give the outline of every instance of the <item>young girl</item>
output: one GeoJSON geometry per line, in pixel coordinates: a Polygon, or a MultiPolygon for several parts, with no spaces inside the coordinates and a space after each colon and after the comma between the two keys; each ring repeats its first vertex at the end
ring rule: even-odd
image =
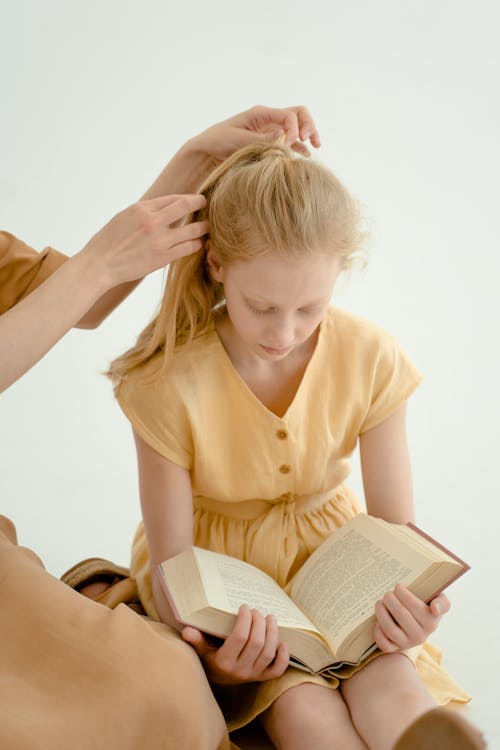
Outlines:
{"type": "MultiPolygon", "coordinates": [[[[137,447],[143,520],[134,539],[132,567],[144,608],[151,617],[172,623],[172,615],[154,572],[156,565],[193,544],[232,555],[260,567],[285,588],[301,565],[335,528],[360,511],[356,499],[344,482],[349,474],[349,459],[359,440],[367,513],[402,524],[413,519],[411,480],[405,433],[405,402],[420,381],[420,374],[391,337],[371,323],[329,305],[335,281],[356,255],[363,241],[357,205],[332,173],[317,163],[295,155],[287,146],[257,144],[238,151],[216,170],[201,189],[208,204],[195,218],[209,220],[210,233],[201,252],[171,264],[162,306],[156,319],[141,333],[136,345],[113,363],[110,370],[119,402],[133,427],[137,447]]],[[[423,644],[450,605],[443,594],[427,606],[399,585],[376,605],[375,640],[383,653],[360,669],[346,669],[341,680],[325,679],[289,667],[287,645],[279,642],[275,617],[250,610],[243,602],[233,632],[223,645],[215,645],[193,628],[184,628],[183,637],[197,649],[232,731],[258,717],[277,748],[336,748],[388,750],[413,720],[438,703],[467,702],[467,695],[441,670],[435,649],[423,644]]]]}

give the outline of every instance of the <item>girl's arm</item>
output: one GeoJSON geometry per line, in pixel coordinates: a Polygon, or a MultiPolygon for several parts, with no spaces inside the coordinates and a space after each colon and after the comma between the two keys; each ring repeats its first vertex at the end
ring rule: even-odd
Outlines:
{"type": "Polygon", "coordinates": [[[134,432],[138,461],[141,506],[150,555],[152,587],[155,606],[161,620],[177,628],[179,627],[173,615],[155,572],[155,566],[193,545],[193,508],[191,484],[189,471],[165,458],[147,444],[134,432]]]}
{"type": "Polygon", "coordinates": [[[380,424],[360,436],[360,457],[366,506],[369,514],[394,523],[404,523],[414,520],[413,497],[411,471],[406,432],[406,402],[390,417],[380,424]]]}
{"type": "MultiPolygon", "coordinates": [[[[403,404],[395,413],[380,424],[360,436],[360,452],[362,473],[367,512],[392,523],[404,523],[414,520],[413,498],[409,455],[406,436],[406,404],[403,404]]],[[[374,632],[376,642],[380,649],[387,652],[392,652],[422,644],[437,627],[443,613],[449,611],[450,603],[445,594],[439,594],[428,606],[399,583],[393,591],[386,593],[381,601],[376,604],[377,621],[374,632]]]]}
{"type": "MultiPolygon", "coordinates": [[[[148,445],[134,432],[138,459],[141,506],[150,553],[154,602],[161,620],[173,626],[178,627],[154,570],[159,563],[177,554],[193,544],[193,503],[190,476],[187,470],[163,457],[148,445]]],[[[243,605],[240,610],[232,633],[219,648],[212,644],[201,632],[191,627],[184,628],[182,635],[195,649],[203,662],[209,678],[212,682],[220,684],[235,684],[251,681],[272,679],[283,673],[288,665],[289,655],[286,645],[278,642],[278,626],[271,614],[264,618],[261,614],[243,605]]]]}

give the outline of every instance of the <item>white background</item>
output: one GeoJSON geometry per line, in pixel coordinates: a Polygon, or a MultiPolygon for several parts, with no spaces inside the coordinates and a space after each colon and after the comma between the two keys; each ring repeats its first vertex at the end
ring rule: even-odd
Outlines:
{"type": "MultiPolygon", "coordinates": [[[[500,15],[495,0],[377,0],[330,0],[308,5],[291,0],[190,2],[124,1],[4,0],[1,11],[0,80],[0,224],[40,250],[48,244],[73,255],[110,216],[139,197],[182,141],[209,125],[259,102],[276,106],[307,103],[315,117],[324,143],[319,155],[363,202],[373,233],[370,264],[364,274],[355,274],[338,294],[335,302],[373,320],[393,332],[427,377],[410,402],[409,429],[419,524],[470,562],[472,569],[450,592],[453,608],[433,640],[445,648],[445,666],[475,696],[470,712],[493,739],[500,737],[493,687],[497,685],[499,629],[491,614],[498,609],[498,408],[499,356],[498,313],[499,253],[498,230],[500,15]]],[[[100,373],[112,358],[128,346],[153,314],[160,295],[162,273],[148,279],[96,332],[72,331],[39,365],[3,395],[0,404],[2,458],[0,510],[15,520],[22,543],[36,549],[56,576],[81,558],[99,555],[127,565],[132,534],[139,517],[135,456],[128,424],[112,398],[110,385],[100,373]]],[[[352,484],[360,490],[357,466],[352,484]]]]}

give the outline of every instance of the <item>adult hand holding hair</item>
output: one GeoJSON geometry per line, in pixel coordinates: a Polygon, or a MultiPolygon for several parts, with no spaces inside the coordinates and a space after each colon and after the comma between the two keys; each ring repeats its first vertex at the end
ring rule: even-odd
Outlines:
{"type": "Polygon", "coordinates": [[[68,260],[34,291],[0,317],[0,392],[12,384],[40,359],[73,326],[94,327],[93,322],[106,316],[130,291],[134,281],[182,256],[195,251],[201,246],[200,238],[208,229],[207,221],[174,228],[175,222],[203,206],[206,200],[201,195],[165,196],[142,202],[129,207],[117,215],[91,239],[84,249],[68,260]]]}
{"type": "Polygon", "coordinates": [[[284,143],[299,153],[305,156],[310,156],[310,152],[306,144],[308,140],[313,147],[317,148],[321,145],[318,131],[311,115],[305,106],[294,106],[281,109],[277,109],[261,106],[256,106],[207,129],[197,137],[197,142],[212,154],[216,164],[221,162],[235,151],[256,141],[267,140],[275,140],[284,135],[284,143]],[[219,138],[223,131],[226,138],[219,138]]]}
{"type": "MultiPolygon", "coordinates": [[[[39,281],[28,289],[18,285],[12,290],[11,265],[17,263],[17,241],[8,234],[0,232],[0,291],[22,300],[9,309],[4,304],[0,322],[0,392],[13,383],[37,362],[71,327],[94,328],[130,293],[145,275],[167,265],[172,261],[199,249],[201,237],[207,232],[207,223],[202,221],[183,226],[177,226],[183,218],[203,207],[205,200],[201,195],[193,195],[213,167],[243,145],[259,138],[275,137],[282,132],[295,149],[303,153],[308,150],[302,140],[310,139],[311,144],[319,146],[319,137],[311,117],[305,107],[278,109],[258,106],[213,126],[191,139],[176,153],[140,200],[119,213],[94,235],[81,251],[65,262],[60,255],[47,280],[48,273],[42,273],[39,281]]],[[[24,245],[23,252],[29,252],[29,266],[39,264],[39,256],[24,245]]]]}

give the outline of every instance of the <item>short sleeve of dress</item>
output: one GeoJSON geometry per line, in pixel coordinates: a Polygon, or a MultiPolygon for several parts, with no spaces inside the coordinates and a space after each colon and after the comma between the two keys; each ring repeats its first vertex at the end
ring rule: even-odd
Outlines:
{"type": "Polygon", "coordinates": [[[139,437],[160,454],[175,463],[187,469],[191,469],[193,461],[193,444],[187,411],[175,382],[171,382],[167,374],[161,372],[154,379],[133,373],[129,379],[122,381],[117,391],[117,401],[139,437]]]}
{"type": "Polygon", "coordinates": [[[8,232],[0,231],[0,314],[7,311],[44,282],[51,275],[67,260],[67,256],[49,247],[45,248],[41,254],[8,232]]]}
{"type": "Polygon", "coordinates": [[[365,432],[381,423],[395,412],[413,392],[422,380],[423,376],[399,345],[389,334],[381,331],[377,339],[377,351],[371,376],[369,403],[369,407],[359,433],[365,432]]]}

